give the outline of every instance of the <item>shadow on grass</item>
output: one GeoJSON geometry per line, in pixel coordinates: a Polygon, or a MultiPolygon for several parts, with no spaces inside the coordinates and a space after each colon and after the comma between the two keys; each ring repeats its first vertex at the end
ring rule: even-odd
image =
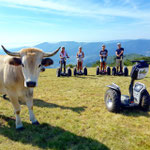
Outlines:
{"type": "Polygon", "coordinates": [[[80,113],[84,111],[86,110],[84,109],[88,108],[84,106],[82,107],[71,107],[63,106],[51,103],[46,102],[40,99],[34,99],[34,106],[41,107],[55,108],[66,109],[71,110],[75,112],[80,113]]]}
{"type": "Polygon", "coordinates": [[[120,112],[122,115],[129,116],[137,117],[144,116],[149,118],[150,116],[148,112],[141,111],[138,107],[132,107],[126,108],[127,107],[123,108],[122,108],[120,112]]]}
{"type": "MultiPolygon", "coordinates": [[[[41,108],[45,107],[50,108],[58,108],[66,110],[65,109],[71,110],[75,112],[80,114],[82,112],[86,110],[84,109],[88,108],[84,106],[80,107],[73,107],[63,106],[51,103],[45,102],[44,100],[38,99],[34,99],[33,102],[34,102],[34,106],[41,107],[41,108]]],[[[9,98],[7,97],[5,97],[5,100],[9,101],[9,98]]],[[[27,104],[23,103],[19,102],[21,103],[20,104],[25,105],[27,104]]],[[[2,96],[1,96],[2,98],[4,97],[2,96]]]]}
{"type": "Polygon", "coordinates": [[[98,79],[99,77],[103,77],[101,76],[92,75],[88,75],[86,76],[76,76],[77,78],[88,79],[98,79]]]}
{"type": "Polygon", "coordinates": [[[79,136],[69,131],[63,129],[59,127],[52,126],[46,123],[44,123],[38,126],[34,126],[28,123],[24,122],[23,122],[25,129],[22,131],[16,131],[15,128],[15,121],[13,118],[7,117],[3,115],[0,115],[0,119],[2,123],[0,126],[0,135],[4,136],[11,140],[15,142],[19,142],[25,144],[29,144],[36,147],[44,149],[66,150],[72,149],[77,150],[109,150],[109,148],[103,144],[96,140],[90,138],[79,136]],[[5,125],[8,124],[8,126],[5,125]]]}

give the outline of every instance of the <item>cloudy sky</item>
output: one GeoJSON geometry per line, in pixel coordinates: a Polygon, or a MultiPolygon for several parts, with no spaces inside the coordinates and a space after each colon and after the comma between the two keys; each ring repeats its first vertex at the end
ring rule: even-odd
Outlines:
{"type": "Polygon", "coordinates": [[[0,39],[1,43],[9,47],[14,47],[28,45],[33,45],[42,42],[48,42],[71,41],[81,41],[85,42],[117,40],[120,39],[136,39],[141,38],[150,39],[150,0],[0,0],[0,32],[1,34],[0,39]]]}

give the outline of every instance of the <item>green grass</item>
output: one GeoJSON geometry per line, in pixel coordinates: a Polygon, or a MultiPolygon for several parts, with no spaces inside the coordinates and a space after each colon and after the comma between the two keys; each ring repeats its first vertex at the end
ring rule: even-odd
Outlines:
{"type": "MultiPolygon", "coordinates": [[[[31,149],[31,150],[40,149],[67,150],[109,150],[107,149],[116,150],[150,150],[150,113],[143,112],[136,109],[125,109],[119,114],[110,113],[106,110],[104,100],[104,94],[107,89],[106,85],[110,84],[113,82],[120,85],[123,94],[128,94],[128,89],[130,77],[99,76],[95,76],[95,68],[88,68],[88,76],[56,78],[56,69],[49,69],[40,75],[39,81],[39,85],[34,92],[34,110],[36,117],[40,122],[40,126],[33,126],[30,122],[26,105],[21,105],[22,110],[21,115],[25,130],[19,132],[15,130],[15,124],[13,110],[11,103],[0,98],[0,149],[22,150],[31,149]]],[[[150,72],[147,77],[140,82],[144,83],[147,87],[148,91],[150,92],[150,72]]]]}

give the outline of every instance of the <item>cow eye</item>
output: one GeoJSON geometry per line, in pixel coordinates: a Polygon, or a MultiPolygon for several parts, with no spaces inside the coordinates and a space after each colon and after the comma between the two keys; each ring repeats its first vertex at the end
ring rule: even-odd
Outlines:
{"type": "Polygon", "coordinates": [[[22,64],[22,67],[24,67],[24,64],[22,64]]]}
{"type": "Polygon", "coordinates": [[[40,68],[41,67],[41,63],[38,67],[40,68]]]}

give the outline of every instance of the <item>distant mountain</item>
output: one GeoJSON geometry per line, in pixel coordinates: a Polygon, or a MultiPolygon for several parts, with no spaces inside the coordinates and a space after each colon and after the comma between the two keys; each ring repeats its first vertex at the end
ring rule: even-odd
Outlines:
{"type": "MultiPolygon", "coordinates": [[[[106,48],[107,48],[109,52],[109,56],[111,56],[115,55],[115,51],[117,47],[118,46],[116,46],[118,42],[122,43],[122,47],[126,48],[125,49],[125,54],[131,54],[136,53],[134,54],[139,54],[147,56],[150,56],[150,40],[143,39],[140,39],[136,40],[120,40],[101,42],[81,42],[67,41],[55,43],[50,43],[46,42],[33,46],[34,47],[39,48],[46,52],[49,52],[54,50],[61,46],[65,46],[67,52],[70,57],[67,61],[68,64],[76,64],[76,54],[78,50],[78,47],[81,46],[83,47],[83,50],[85,54],[84,65],[89,64],[96,61],[97,60],[99,60],[99,53],[102,44],[106,44],[106,48]]],[[[55,67],[59,66],[59,54],[58,54],[51,58],[54,60],[54,64],[53,67],[55,67]]],[[[21,49],[22,48],[16,48],[14,49],[10,49],[13,51],[17,51],[21,49]]],[[[23,48],[25,47],[21,47],[23,48]]]]}

